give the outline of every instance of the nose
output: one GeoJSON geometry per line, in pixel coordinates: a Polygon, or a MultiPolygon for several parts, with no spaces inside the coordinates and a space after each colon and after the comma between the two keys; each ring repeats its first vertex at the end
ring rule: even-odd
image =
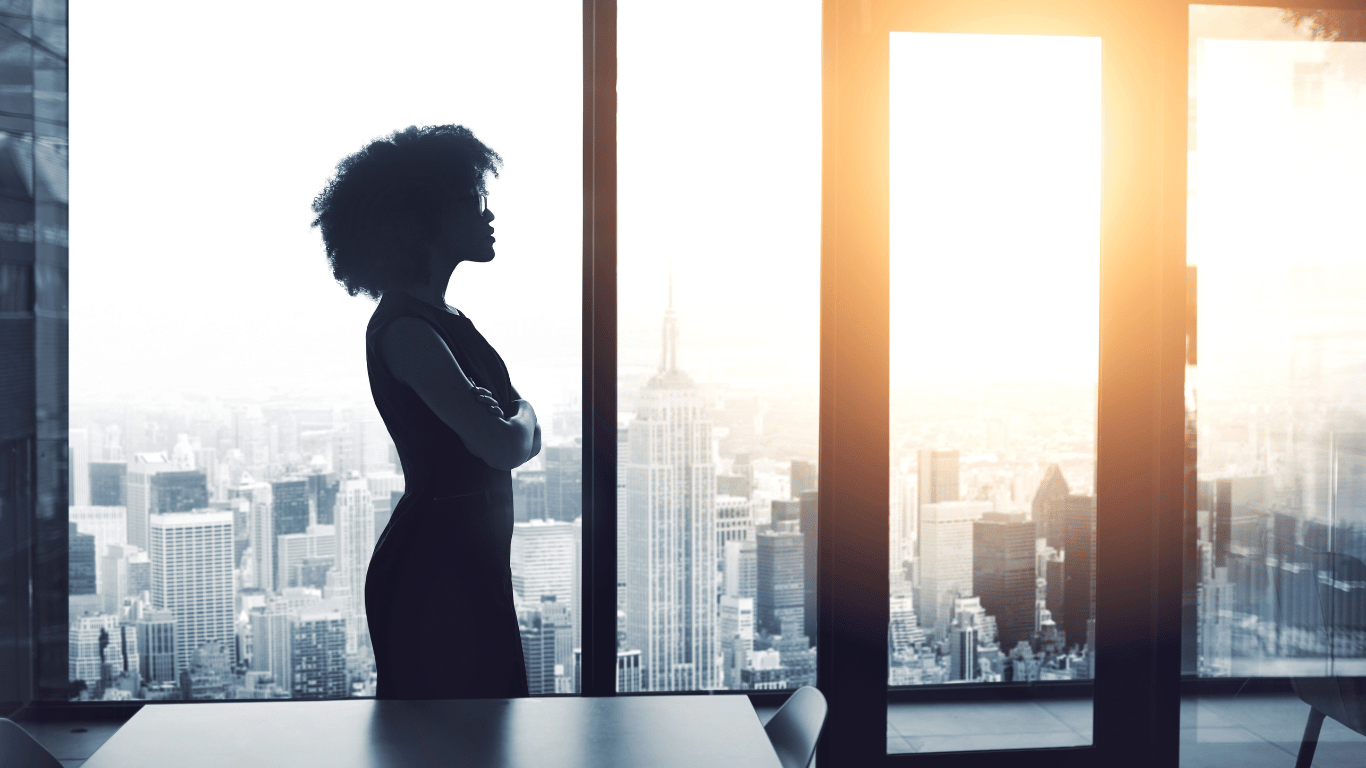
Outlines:
{"type": "Polygon", "coordinates": [[[492,222],[495,218],[491,208],[485,208],[484,215],[486,222],[492,222]]]}

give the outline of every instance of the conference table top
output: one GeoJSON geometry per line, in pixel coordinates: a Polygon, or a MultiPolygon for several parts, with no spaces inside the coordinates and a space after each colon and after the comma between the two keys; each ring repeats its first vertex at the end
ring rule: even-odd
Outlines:
{"type": "Polygon", "coordinates": [[[219,702],[146,705],[122,727],[84,764],[84,768],[235,768],[257,766],[352,768],[464,766],[498,768],[609,768],[613,766],[778,768],[779,762],[754,709],[744,695],[692,695],[417,701],[370,700],[219,702]]]}

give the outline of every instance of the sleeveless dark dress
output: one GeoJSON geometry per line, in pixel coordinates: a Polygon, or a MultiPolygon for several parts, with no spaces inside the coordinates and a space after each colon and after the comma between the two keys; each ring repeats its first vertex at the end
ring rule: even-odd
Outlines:
{"type": "Polygon", "coordinates": [[[473,383],[491,391],[506,415],[513,415],[516,396],[503,361],[466,316],[443,311],[402,293],[385,293],[370,321],[366,334],[367,366],[372,395],[401,459],[406,488],[373,552],[365,586],[365,601],[377,675],[377,699],[509,698],[529,695],[508,560],[514,521],[510,472],[493,469],[467,450],[460,438],[407,386],[392,376],[375,343],[379,333],[393,319],[412,316],[433,325],[473,383]]]}

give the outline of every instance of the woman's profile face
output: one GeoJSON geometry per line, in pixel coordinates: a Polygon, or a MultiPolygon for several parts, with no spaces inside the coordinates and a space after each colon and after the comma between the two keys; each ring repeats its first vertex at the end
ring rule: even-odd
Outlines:
{"type": "Polygon", "coordinates": [[[444,220],[442,233],[433,244],[434,256],[440,265],[452,268],[461,261],[488,262],[494,258],[494,229],[491,223],[494,219],[492,211],[487,208],[486,198],[475,196],[457,198],[444,220]]]}

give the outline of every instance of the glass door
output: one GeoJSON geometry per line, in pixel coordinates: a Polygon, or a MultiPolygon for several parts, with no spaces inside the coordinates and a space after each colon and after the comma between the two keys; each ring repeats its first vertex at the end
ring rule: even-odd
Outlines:
{"type": "Polygon", "coordinates": [[[1175,3],[979,2],[868,3],[827,7],[826,32],[821,509],[821,626],[822,688],[833,701],[825,753],[834,761],[972,763],[988,760],[1090,764],[1114,758],[1156,764],[1175,759],[1177,727],[1175,619],[1179,614],[1180,505],[1184,283],[1178,213],[1163,204],[1173,133],[1170,94],[1185,83],[1165,76],[1183,20],[1175,3]]]}

